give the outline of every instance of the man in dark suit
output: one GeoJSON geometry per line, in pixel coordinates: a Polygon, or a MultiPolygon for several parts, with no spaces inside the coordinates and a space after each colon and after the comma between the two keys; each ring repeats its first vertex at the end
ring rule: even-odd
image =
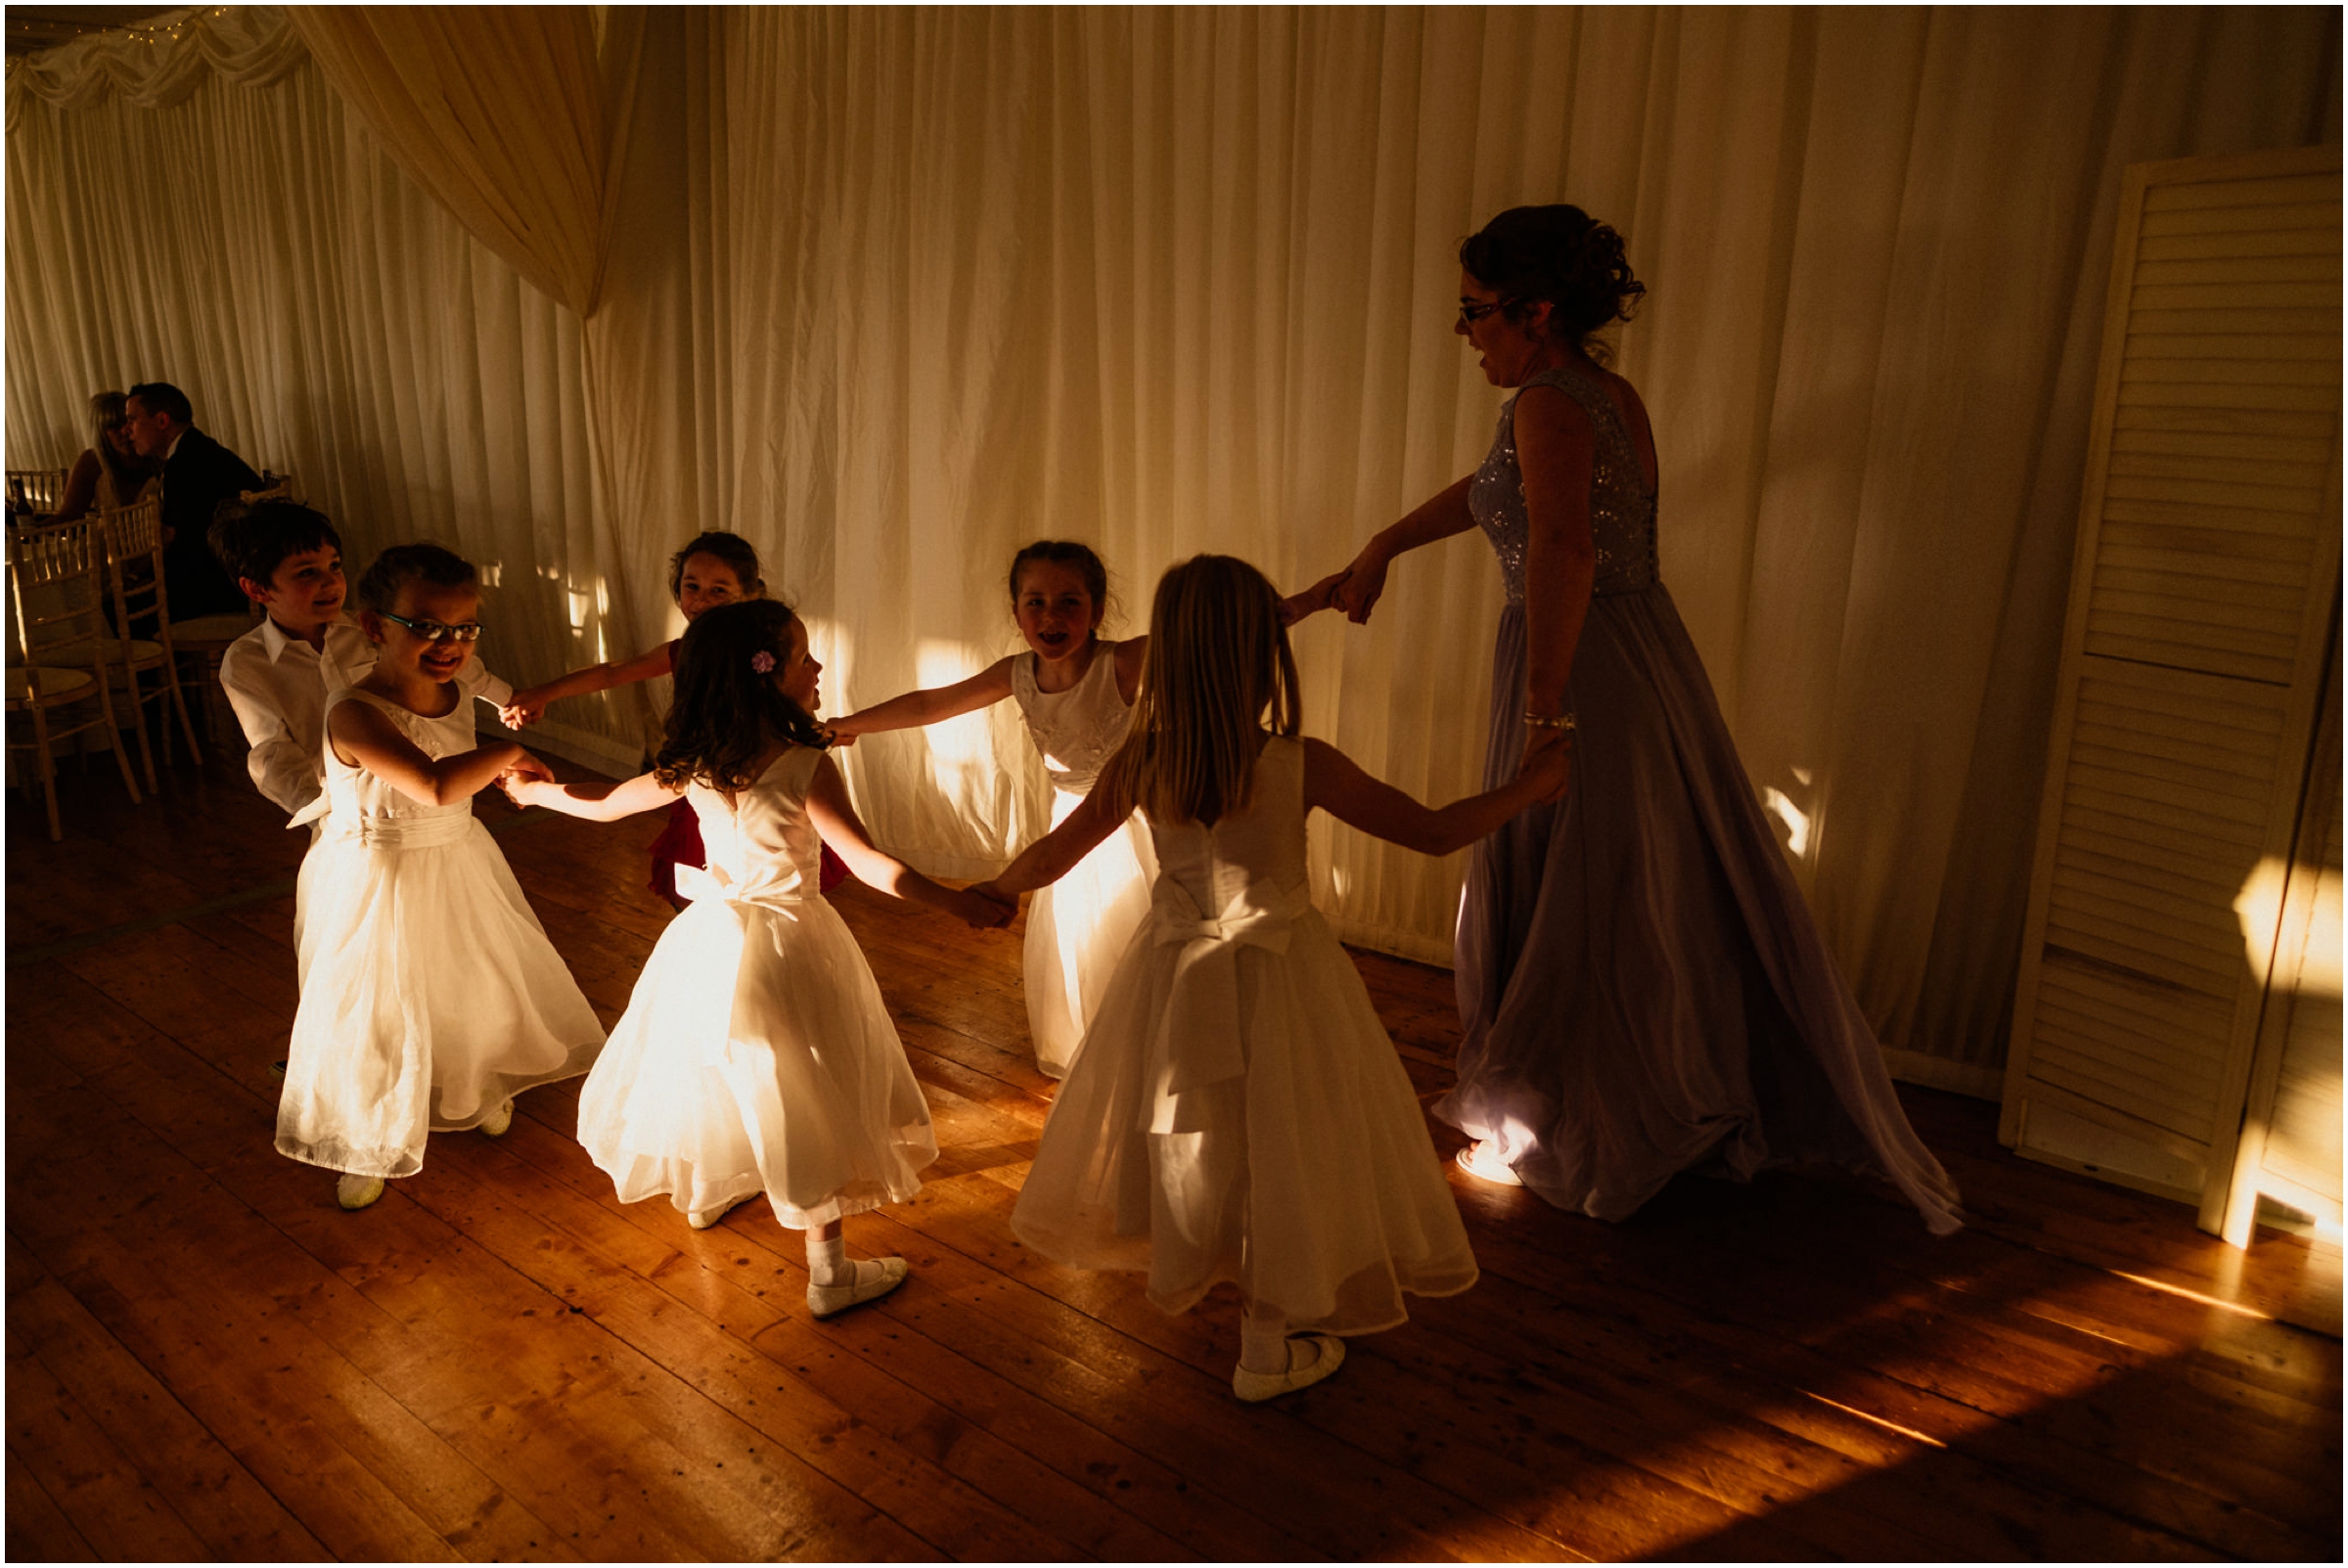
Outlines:
{"type": "Polygon", "coordinates": [[[126,397],[126,427],[138,454],[162,466],[161,519],[166,535],[164,561],[170,612],[174,620],[246,609],[246,597],[208,550],[208,531],[217,503],[260,486],[260,476],[242,459],[193,426],[191,402],[178,387],[161,381],[134,384],[126,397]]]}

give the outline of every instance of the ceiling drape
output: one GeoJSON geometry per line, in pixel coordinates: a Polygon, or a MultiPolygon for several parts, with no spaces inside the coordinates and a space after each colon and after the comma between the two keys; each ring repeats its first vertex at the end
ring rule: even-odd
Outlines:
{"type": "Polygon", "coordinates": [[[609,139],[603,76],[590,8],[571,6],[302,6],[286,11],[328,81],[406,175],[448,209],[471,234],[528,282],[584,319],[592,315],[600,292],[605,226],[604,197],[609,139]]]}

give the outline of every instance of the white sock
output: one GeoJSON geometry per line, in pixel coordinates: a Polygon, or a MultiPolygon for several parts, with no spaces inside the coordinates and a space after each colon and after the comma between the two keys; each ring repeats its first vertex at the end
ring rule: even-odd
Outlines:
{"type": "Polygon", "coordinates": [[[854,1277],[853,1268],[844,1257],[844,1234],[835,1233],[830,1239],[818,1241],[810,1231],[806,1245],[808,1265],[812,1282],[822,1287],[846,1282],[854,1277]]]}
{"type": "Polygon", "coordinates": [[[1247,1371],[1263,1373],[1283,1373],[1311,1366],[1319,1360],[1320,1347],[1309,1340],[1289,1339],[1286,1318],[1275,1310],[1250,1303],[1242,1319],[1241,1366],[1247,1371]]]}

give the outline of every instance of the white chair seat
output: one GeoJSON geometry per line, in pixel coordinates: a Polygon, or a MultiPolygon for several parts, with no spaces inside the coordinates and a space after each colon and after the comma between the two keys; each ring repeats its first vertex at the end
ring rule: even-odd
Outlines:
{"type": "Polygon", "coordinates": [[[7,699],[12,705],[31,700],[35,682],[42,700],[63,700],[80,689],[94,687],[95,679],[89,671],[42,666],[20,666],[6,671],[7,699]]]}
{"type": "Polygon", "coordinates": [[[257,621],[242,613],[223,613],[195,617],[187,620],[173,619],[171,624],[174,646],[182,651],[206,650],[209,645],[224,647],[250,631],[257,621]]]}
{"type": "MultiPolygon", "coordinates": [[[[76,644],[45,650],[43,658],[56,665],[79,668],[96,664],[99,649],[93,644],[76,644]]],[[[134,639],[129,645],[131,662],[137,668],[149,668],[163,657],[163,649],[159,643],[134,639]]],[[[108,658],[113,660],[119,658],[122,646],[119,641],[110,641],[104,646],[108,658]]]]}

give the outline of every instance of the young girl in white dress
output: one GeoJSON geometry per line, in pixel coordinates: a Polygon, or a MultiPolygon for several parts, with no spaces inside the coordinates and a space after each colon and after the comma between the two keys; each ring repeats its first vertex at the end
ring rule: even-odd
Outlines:
{"type": "Polygon", "coordinates": [[[480,634],[474,567],[439,546],[417,544],[384,550],[357,584],[360,629],[381,650],[372,674],[327,697],[324,757],[330,811],[298,877],[296,925],[302,985],[279,1105],[276,1147],[289,1157],[341,1172],[337,1197],[344,1209],[362,1209],[382,1196],[384,1181],[420,1171],[429,1130],[507,1131],[516,1092],[587,1071],[605,1038],[598,1018],[550,943],[495,842],[472,814],[472,795],[500,777],[546,770],[513,742],[474,743],[474,705],[457,681],[480,634]]]}
{"type": "Polygon", "coordinates": [[[730,1207],[763,1191],[784,1227],[807,1232],[810,1308],[819,1319],[892,1290],[908,1273],[903,1259],[846,1260],[841,1217],[911,1197],[937,1150],[929,1113],[867,963],[846,925],[817,890],[820,843],[828,841],[867,884],[986,926],[1006,923],[1011,907],[934,883],[872,845],[853,810],[814,719],[820,672],[801,621],[780,601],[757,600],[711,608],[692,623],[679,645],[674,701],[655,770],[618,785],[515,781],[514,799],[603,822],[666,806],[681,793],[699,816],[710,885],[662,933],[580,1099],[577,1137],[627,1203],[665,1193],[696,1229],[715,1224],[730,1207]]]}
{"type": "Polygon", "coordinates": [[[1366,832],[1429,854],[1451,853],[1565,786],[1563,752],[1505,786],[1434,811],[1371,778],[1326,742],[1300,739],[1296,678],[1275,590],[1250,564],[1204,555],[1169,570],[1154,597],[1150,658],[1131,736],[1084,804],[978,893],[997,899],[1047,884],[1140,808],[1160,865],[1147,930],[1119,964],[1050,1117],[1011,1224],[1022,1242],[1074,1267],[1148,1272],[1150,1299],[1169,1313],[1187,1310],[1220,1279],[1237,1283],[1244,1312],[1235,1392],[1255,1402],[1312,1384],[1337,1368],[1344,1335],[1377,1332],[1405,1321],[1403,1294],[1443,1295],[1467,1289],[1478,1272],[1412,1088],[1352,963],[1309,900],[1304,820],[1316,806],[1366,832]]]}
{"type": "MultiPolygon", "coordinates": [[[[1101,769],[1125,739],[1149,639],[1104,642],[1098,635],[1107,593],[1106,568],[1091,548],[1069,541],[1039,541],[1016,553],[1009,575],[1016,619],[1030,651],[1009,656],[957,685],[909,693],[833,722],[835,735],[851,736],[932,724],[1015,697],[1054,787],[1052,822],[1061,824],[1092,789],[1101,769]]],[[[1023,958],[1024,991],[1038,1067],[1050,1077],[1064,1077],[1115,964],[1148,912],[1154,868],[1149,836],[1137,818],[1124,824],[1054,886],[1041,890],[1028,907],[1023,958]]]]}

